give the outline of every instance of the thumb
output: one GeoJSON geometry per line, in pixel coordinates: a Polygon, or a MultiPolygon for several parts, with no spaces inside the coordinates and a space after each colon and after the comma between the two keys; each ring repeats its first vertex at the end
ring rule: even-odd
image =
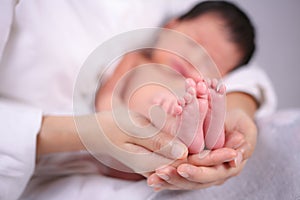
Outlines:
{"type": "Polygon", "coordinates": [[[118,127],[122,129],[122,131],[128,133],[126,134],[131,135],[128,142],[144,148],[150,151],[163,156],[170,159],[182,159],[186,158],[188,154],[188,150],[185,144],[180,140],[174,136],[168,133],[162,132],[161,129],[156,128],[152,123],[149,123],[149,120],[137,113],[131,112],[131,118],[128,118],[128,116],[124,116],[124,112],[119,111],[118,114],[119,118],[118,119],[118,127]],[[133,124],[131,120],[135,121],[133,124]]]}
{"type": "Polygon", "coordinates": [[[177,138],[172,135],[163,132],[159,132],[159,133],[151,137],[147,138],[133,138],[132,142],[136,145],[142,146],[150,151],[163,156],[170,159],[183,159],[187,157],[188,153],[188,149],[184,143],[182,142],[177,138]]]}

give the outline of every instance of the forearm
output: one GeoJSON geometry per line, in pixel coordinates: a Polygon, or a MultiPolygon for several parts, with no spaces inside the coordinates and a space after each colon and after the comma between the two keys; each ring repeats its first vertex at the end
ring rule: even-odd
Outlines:
{"type": "Polygon", "coordinates": [[[41,128],[39,133],[37,137],[37,157],[42,155],[51,153],[64,152],[81,150],[85,149],[83,145],[80,140],[79,135],[78,135],[73,117],[70,116],[66,117],[61,116],[57,117],[58,116],[44,116],[43,119],[41,128]]]}

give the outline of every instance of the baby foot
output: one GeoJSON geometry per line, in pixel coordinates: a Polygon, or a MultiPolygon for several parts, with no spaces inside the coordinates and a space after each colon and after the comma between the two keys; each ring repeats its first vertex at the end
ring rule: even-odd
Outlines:
{"type": "Polygon", "coordinates": [[[225,100],[226,96],[225,95],[226,89],[224,85],[219,81],[216,79],[212,79],[214,80],[208,80],[206,81],[208,86],[209,94],[209,103],[207,115],[205,119],[204,125],[205,143],[206,148],[211,149],[215,149],[220,148],[224,146],[225,138],[224,128],[225,118],[225,113],[226,115],[225,109],[226,109],[225,105],[226,101],[225,100]]]}
{"type": "Polygon", "coordinates": [[[178,103],[178,101],[175,95],[168,93],[164,93],[157,95],[153,100],[154,105],[160,106],[166,114],[174,116],[181,114],[182,110],[182,108],[178,103]]]}
{"type": "Polygon", "coordinates": [[[179,100],[179,104],[183,107],[182,113],[178,117],[177,125],[178,125],[177,135],[189,148],[189,153],[193,154],[201,152],[204,148],[204,144],[203,125],[206,114],[208,107],[208,90],[206,85],[202,80],[196,84],[193,79],[186,79],[186,93],[183,98],[179,100]]]}

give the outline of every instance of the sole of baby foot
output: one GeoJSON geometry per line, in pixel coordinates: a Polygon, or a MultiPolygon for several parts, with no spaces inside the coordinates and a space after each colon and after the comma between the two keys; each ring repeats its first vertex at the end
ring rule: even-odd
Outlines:
{"type": "Polygon", "coordinates": [[[216,79],[211,79],[213,80],[208,80],[206,81],[208,86],[209,94],[208,110],[207,115],[205,119],[204,125],[205,145],[207,149],[216,149],[220,148],[224,146],[225,138],[224,127],[226,111],[226,94],[225,96],[226,90],[225,85],[220,81],[216,79]]]}

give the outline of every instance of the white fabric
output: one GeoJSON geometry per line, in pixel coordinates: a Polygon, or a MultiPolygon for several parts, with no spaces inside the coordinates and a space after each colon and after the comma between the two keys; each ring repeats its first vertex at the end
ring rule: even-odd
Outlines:
{"type": "Polygon", "coordinates": [[[254,97],[259,104],[259,108],[256,114],[256,119],[261,117],[270,115],[274,113],[277,105],[277,100],[276,95],[270,80],[263,70],[253,63],[252,65],[247,66],[243,67],[236,70],[227,75],[224,79],[224,83],[226,84],[227,88],[227,93],[234,92],[238,91],[246,93],[254,97]]]}
{"type": "Polygon", "coordinates": [[[0,95],[7,97],[17,99],[23,102],[26,102],[40,108],[46,113],[51,114],[68,114],[72,113],[72,93],[77,74],[81,66],[89,54],[100,44],[114,35],[118,33],[141,27],[154,26],[159,26],[166,12],[166,1],[146,2],[139,2],[138,0],[124,1],[85,1],[85,3],[78,1],[61,1],[57,2],[49,1],[33,1],[20,1],[15,8],[14,23],[9,40],[6,45],[6,55],[3,57],[0,71],[1,75],[0,95]],[[127,10],[133,10],[133,12],[127,12],[127,10]],[[142,16],[152,16],[150,17],[140,17],[142,16]],[[48,92],[39,92],[42,90],[48,92]],[[155,11],[156,14],[151,14],[155,11]]]}
{"type": "MultiPolygon", "coordinates": [[[[19,197],[34,169],[35,140],[41,121],[41,110],[46,114],[72,114],[72,93],[77,74],[81,66],[91,51],[101,43],[115,34],[136,28],[162,25],[162,19],[177,14],[192,5],[196,0],[189,0],[184,3],[180,0],[152,1],[129,0],[103,1],[78,1],[74,0],[62,1],[44,0],[46,1],[30,0],[24,1],[20,0],[15,6],[15,1],[6,1],[0,7],[1,16],[0,43],[0,97],[34,106],[37,110],[5,102],[1,103],[0,146],[0,175],[0,199],[10,200],[19,197]],[[18,148],[12,148],[18,140],[18,148]],[[18,124],[13,126],[17,119],[18,124]]],[[[85,199],[97,197],[104,199],[109,199],[118,196],[122,199],[131,194],[151,196],[155,194],[146,185],[145,180],[135,183],[107,178],[97,175],[77,175],[66,177],[60,177],[63,173],[68,174],[82,168],[81,161],[72,156],[64,154],[60,156],[52,155],[65,161],[59,168],[53,171],[53,176],[49,177],[42,173],[43,165],[36,167],[42,171],[36,172],[34,177],[28,185],[26,191],[21,199],[85,199]]],[[[51,156],[44,163],[51,167],[51,156]]],[[[258,83],[263,79],[257,79],[258,83]]]]}
{"type": "Polygon", "coordinates": [[[0,11],[1,15],[0,20],[0,29],[1,33],[0,42],[0,62],[3,55],[3,51],[7,41],[10,32],[10,28],[12,23],[14,8],[16,2],[12,0],[5,0],[1,2],[0,11]]]}
{"type": "Polygon", "coordinates": [[[36,139],[37,133],[39,132],[41,121],[41,113],[40,111],[18,103],[9,102],[0,98],[0,164],[0,200],[10,200],[17,199],[20,194],[22,193],[34,170],[35,165],[36,139]]]}

